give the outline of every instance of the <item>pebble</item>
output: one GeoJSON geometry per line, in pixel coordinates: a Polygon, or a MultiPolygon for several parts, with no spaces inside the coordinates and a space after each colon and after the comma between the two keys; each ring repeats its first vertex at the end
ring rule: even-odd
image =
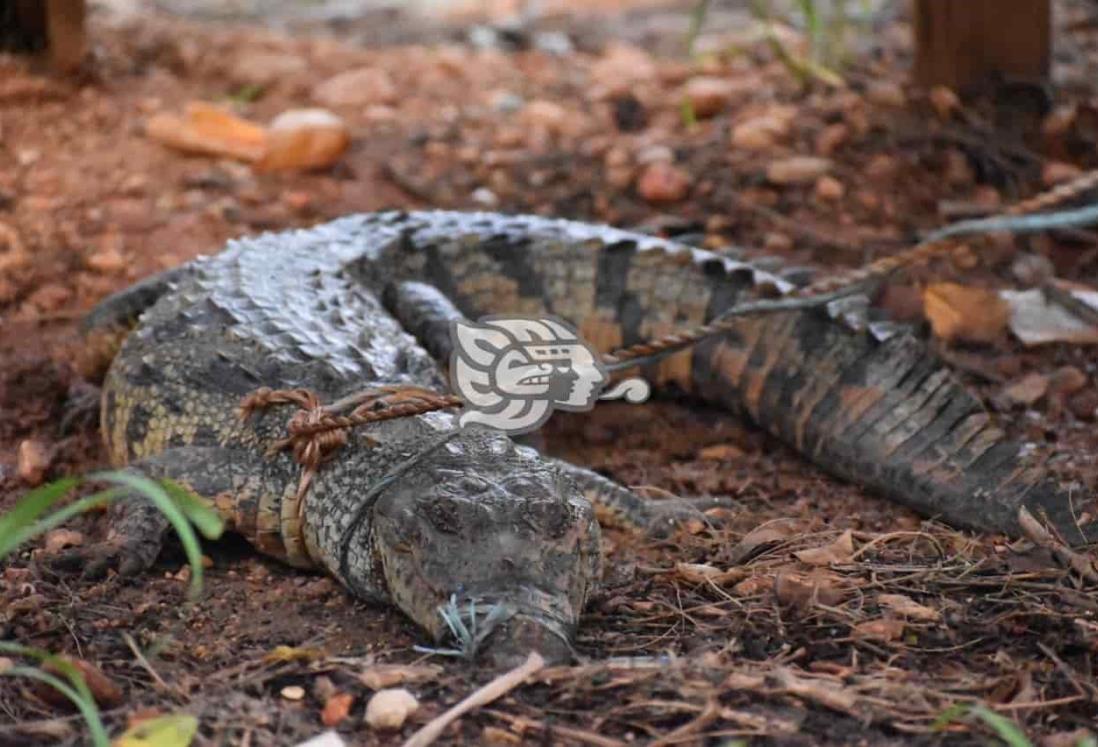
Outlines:
{"type": "Polygon", "coordinates": [[[895,82],[887,81],[878,81],[870,83],[865,92],[865,97],[869,102],[879,106],[902,108],[907,104],[907,97],[901,86],[895,82]]]}
{"type": "Polygon", "coordinates": [[[554,102],[546,100],[534,100],[526,104],[518,114],[519,122],[526,128],[538,128],[555,135],[559,135],[571,128],[570,118],[567,110],[562,106],[554,102]]]}
{"type": "Polygon", "coordinates": [[[1011,402],[1027,406],[1031,406],[1040,400],[1049,390],[1049,378],[1039,373],[1031,373],[1006,387],[1003,393],[1011,402]]]}
{"type": "Polygon", "coordinates": [[[1071,397],[1067,404],[1069,410],[1079,419],[1088,421],[1098,419],[1098,390],[1091,388],[1078,393],[1071,397]]]}
{"type": "Polygon", "coordinates": [[[470,197],[474,203],[483,207],[490,208],[496,208],[499,204],[499,198],[492,190],[485,187],[479,187],[471,193],[470,197]]]}
{"type": "Polygon", "coordinates": [[[830,156],[843,144],[849,139],[850,133],[850,129],[845,123],[834,123],[821,130],[817,136],[814,144],[816,154],[822,157],[826,157],[830,156]]]}
{"type": "Polygon", "coordinates": [[[348,107],[395,103],[398,98],[398,92],[389,74],[382,69],[371,67],[362,67],[337,74],[317,86],[313,93],[314,100],[328,107],[348,107]]]}
{"type": "Polygon", "coordinates": [[[418,701],[409,691],[403,688],[381,690],[373,695],[367,705],[365,717],[366,722],[371,728],[395,730],[401,728],[408,717],[418,709],[418,701]]]}
{"type": "Polygon", "coordinates": [[[696,117],[701,118],[712,117],[727,108],[738,95],[745,92],[743,86],[739,84],[732,78],[712,76],[701,76],[690,79],[685,86],[684,95],[690,103],[696,117]]]}
{"type": "Polygon", "coordinates": [[[823,175],[816,181],[815,190],[816,196],[822,200],[832,202],[841,200],[845,194],[845,189],[842,183],[837,179],[831,176],[823,175]]]}
{"type": "Polygon", "coordinates": [[[1049,395],[1066,396],[1072,395],[1084,388],[1088,382],[1088,378],[1084,372],[1077,367],[1068,365],[1058,369],[1051,375],[1049,383],[1049,395]]]}
{"type": "Polygon", "coordinates": [[[637,182],[637,192],[645,200],[651,203],[668,203],[677,202],[685,198],[689,192],[691,184],[691,180],[688,174],[682,170],[665,161],[657,161],[644,168],[637,182]]]}
{"type": "Polygon", "coordinates": [[[301,701],[305,695],[305,690],[303,687],[296,685],[290,685],[282,688],[280,692],[281,697],[290,701],[301,701]]]}
{"type": "Polygon", "coordinates": [[[600,59],[592,65],[590,74],[595,87],[596,98],[605,98],[630,92],[635,86],[652,80],[656,75],[657,69],[650,55],[640,48],[626,44],[610,44],[600,59]]]}
{"type": "Polygon", "coordinates": [[[337,162],[347,150],[351,141],[350,132],[344,120],[329,110],[318,108],[288,110],[277,116],[269,125],[266,150],[255,166],[258,172],[297,170],[310,170],[328,168],[337,162]]]}
{"type": "Polygon", "coordinates": [[[829,172],[833,166],[832,160],[811,156],[796,156],[770,163],[767,168],[766,174],[768,181],[775,184],[788,186],[812,183],[829,172]]]}
{"type": "Polygon", "coordinates": [[[34,487],[42,483],[52,461],[52,454],[50,449],[42,442],[35,439],[24,439],[18,446],[16,475],[28,486],[34,487]]]}
{"type": "Polygon", "coordinates": [[[872,158],[863,170],[864,175],[870,180],[876,182],[887,182],[893,179],[898,171],[898,162],[894,157],[884,154],[878,154],[872,158]]]}
{"type": "Polygon", "coordinates": [[[82,545],[84,542],[84,535],[78,531],[62,528],[58,528],[47,533],[44,540],[44,545],[45,553],[52,556],[63,550],[68,548],[82,545]]]}
{"type": "Polygon", "coordinates": [[[791,130],[796,111],[790,107],[776,107],[771,112],[748,119],[736,125],[732,130],[731,143],[734,148],[750,151],[765,151],[771,149],[780,141],[787,137],[791,130]]]}

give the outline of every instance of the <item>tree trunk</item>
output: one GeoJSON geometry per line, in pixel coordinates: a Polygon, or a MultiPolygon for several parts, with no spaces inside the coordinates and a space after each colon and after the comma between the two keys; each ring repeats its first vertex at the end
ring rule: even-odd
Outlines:
{"type": "Polygon", "coordinates": [[[914,0],[916,46],[915,81],[922,86],[944,85],[959,91],[978,86],[996,78],[1039,83],[1046,79],[1049,71],[1051,44],[1051,17],[1050,0],[914,0]]]}

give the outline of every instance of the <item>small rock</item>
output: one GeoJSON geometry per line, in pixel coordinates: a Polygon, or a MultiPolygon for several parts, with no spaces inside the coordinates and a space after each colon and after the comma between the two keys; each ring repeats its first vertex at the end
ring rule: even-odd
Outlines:
{"type": "Polygon", "coordinates": [[[1068,396],[1074,394],[1084,388],[1088,382],[1086,374],[1077,367],[1068,365],[1057,369],[1050,377],[1048,390],[1050,396],[1068,396]]]}
{"type": "Polygon", "coordinates": [[[596,98],[604,98],[623,94],[629,92],[637,85],[651,80],[655,77],[657,70],[650,54],[637,47],[625,44],[610,44],[599,60],[592,65],[590,73],[596,89],[596,98]]]}
{"type": "Polygon", "coordinates": [[[492,190],[485,187],[479,187],[470,194],[472,201],[478,205],[488,208],[494,208],[499,206],[499,198],[492,190]]]}
{"type": "Polygon", "coordinates": [[[28,297],[26,302],[40,312],[47,313],[55,311],[61,308],[72,298],[73,292],[71,287],[58,283],[46,283],[39,287],[28,297]]]}
{"type": "Polygon", "coordinates": [[[1025,287],[1034,287],[1042,285],[1055,275],[1055,269],[1051,261],[1044,255],[1026,252],[1019,255],[1012,264],[1011,269],[1013,276],[1025,287]]]}
{"type": "Polygon", "coordinates": [[[519,95],[510,91],[502,90],[497,90],[490,94],[488,100],[490,106],[498,112],[508,114],[520,111],[525,105],[524,99],[519,95]]]}
{"type": "Polygon", "coordinates": [[[691,179],[684,171],[664,161],[658,161],[648,165],[643,171],[637,183],[637,192],[645,200],[651,203],[668,203],[680,201],[686,197],[689,192],[691,184],[691,179]]]}
{"type": "Polygon", "coordinates": [[[836,123],[827,126],[817,135],[814,145],[816,154],[822,157],[829,157],[844,143],[848,140],[850,133],[850,129],[845,123],[836,123]]]}
{"type": "Polygon", "coordinates": [[[898,162],[894,157],[884,154],[878,154],[872,158],[865,167],[863,172],[867,179],[880,183],[884,183],[893,179],[899,170],[899,166],[898,162]]]}
{"type": "Polygon", "coordinates": [[[772,183],[780,185],[796,185],[812,183],[829,172],[833,165],[831,160],[812,156],[797,156],[773,162],[767,167],[766,177],[772,183]]]}
{"type": "Polygon", "coordinates": [[[841,182],[833,177],[825,175],[820,177],[817,181],[815,187],[816,196],[823,201],[834,202],[842,199],[845,194],[845,189],[841,182]]]}
{"type": "Polygon", "coordinates": [[[255,169],[260,172],[321,169],[331,167],[345,153],[351,142],[349,129],[342,119],[328,110],[316,108],[289,110],[277,116],[269,125],[265,152],[255,165],[255,169]]]}
{"type": "Polygon", "coordinates": [[[33,439],[26,439],[20,442],[18,449],[16,474],[23,482],[32,487],[36,486],[42,483],[52,461],[53,456],[52,450],[40,441],[33,439]]]}
{"type": "Polygon", "coordinates": [[[290,685],[282,688],[280,692],[281,697],[289,701],[301,701],[305,695],[305,690],[303,687],[296,685],[290,685]]]}
{"type": "Polygon", "coordinates": [[[960,107],[961,103],[959,98],[953,90],[944,86],[936,86],[929,92],[929,100],[938,117],[944,120],[948,120],[960,107]]]}
{"type": "Polygon", "coordinates": [[[281,80],[306,72],[308,68],[307,62],[300,57],[285,52],[253,51],[242,53],[234,62],[229,72],[231,79],[238,85],[270,86],[281,80]]]}
{"type": "Polygon", "coordinates": [[[407,718],[418,709],[418,701],[409,691],[403,688],[381,690],[373,695],[367,705],[365,717],[366,722],[371,728],[395,730],[401,728],[407,718]]]}
{"type": "Polygon", "coordinates": [[[84,535],[80,532],[63,528],[58,528],[47,533],[44,540],[44,549],[46,554],[51,556],[56,554],[63,550],[68,548],[82,545],[84,541],[84,535]]]}
{"type": "Polygon", "coordinates": [[[94,253],[86,258],[86,263],[89,269],[102,274],[115,274],[126,268],[127,262],[125,258],[118,249],[112,247],[108,247],[94,253]]]}
{"type": "Polygon", "coordinates": [[[562,106],[554,102],[546,100],[535,100],[526,104],[519,113],[518,117],[521,124],[527,128],[537,128],[554,135],[560,135],[570,128],[570,118],[567,110],[562,106]]]}
{"type": "Polygon", "coordinates": [[[966,186],[972,184],[976,178],[968,157],[960,151],[955,149],[951,149],[945,153],[946,163],[944,177],[948,184],[956,186],[966,186]]]}
{"type": "Polygon", "coordinates": [[[866,91],[865,96],[868,101],[878,106],[901,108],[905,106],[907,102],[906,95],[899,84],[889,81],[877,81],[869,84],[866,91]]]}
{"type": "Polygon", "coordinates": [[[313,99],[327,107],[356,107],[380,104],[394,104],[398,99],[398,91],[389,74],[384,70],[373,67],[364,67],[339,73],[320,84],[313,92],[313,99]]]}
{"type": "Polygon", "coordinates": [[[731,143],[734,148],[755,152],[770,150],[779,142],[788,136],[792,128],[792,123],[797,113],[793,107],[774,107],[770,112],[750,118],[736,125],[732,130],[731,143]]]}
{"type": "Polygon", "coordinates": [[[1011,402],[1029,407],[1039,401],[1047,392],[1049,388],[1049,378],[1039,373],[1031,373],[1006,387],[1003,392],[1004,396],[1011,402]]]}
{"type": "Polygon", "coordinates": [[[1053,186],[1068,181],[1077,177],[1082,173],[1082,169],[1072,164],[1056,161],[1049,161],[1044,166],[1042,170],[1042,180],[1045,186],[1053,186]]]}
{"type": "Polygon", "coordinates": [[[684,92],[686,98],[690,103],[694,113],[699,118],[707,118],[715,115],[727,108],[734,98],[744,91],[744,87],[731,78],[711,76],[700,76],[687,81],[684,92]]]}
{"type": "Polygon", "coordinates": [[[673,163],[674,159],[674,153],[670,147],[663,145],[651,145],[638,152],[636,156],[636,162],[641,165],[647,165],[659,162],[673,163]]]}
{"type": "Polygon", "coordinates": [[[1088,389],[1074,395],[1068,400],[1067,407],[1077,418],[1087,421],[1098,419],[1098,390],[1092,389],[1088,389]]]}
{"type": "Polygon", "coordinates": [[[766,234],[764,240],[764,246],[767,252],[774,254],[782,254],[791,251],[794,245],[792,238],[783,233],[771,231],[766,234]]]}

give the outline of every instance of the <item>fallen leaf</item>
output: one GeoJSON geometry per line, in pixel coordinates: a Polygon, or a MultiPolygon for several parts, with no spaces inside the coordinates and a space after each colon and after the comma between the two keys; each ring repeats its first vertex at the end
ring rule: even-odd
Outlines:
{"type": "Polygon", "coordinates": [[[132,726],[112,742],[113,747],[188,747],[197,733],[199,723],[197,718],[188,714],[172,714],[143,721],[132,726]]]}
{"type": "Polygon", "coordinates": [[[837,539],[830,544],[819,548],[813,548],[795,552],[794,556],[799,560],[810,565],[821,566],[827,566],[833,564],[849,563],[852,559],[854,551],[852,531],[848,529],[841,534],[837,539]]]}
{"type": "Polygon", "coordinates": [[[744,451],[735,445],[729,444],[717,444],[700,449],[697,456],[698,459],[706,461],[730,461],[739,459],[744,456],[744,451]]]}
{"type": "Polygon", "coordinates": [[[787,693],[844,713],[851,713],[857,702],[857,696],[849,690],[833,680],[819,680],[801,677],[789,668],[783,667],[776,670],[775,675],[777,680],[787,693]]]}
{"type": "Polygon", "coordinates": [[[247,121],[215,105],[203,102],[192,102],[187,105],[183,118],[165,113],[153,116],[146,123],[146,133],[148,137],[167,146],[189,153],[227,157],[248,162],[255,161],[262,157],[266,149],[267,132],[263,127],[247,121]]]}
{"type": "Polygon", "coordinates": [[[264,660],[265,663],[310,662],[322,658],[326,654],[320,649],[316,648],[304,647],[300,648],[283,645],[279,645],[265,655],[264,660]]]}
{"type": "Polygon", "coordinates": [[[1039,373],[1031,373],[1007,386],[1003,391],[1004,396],[1012,402],[1030,407],[1044,397],[1049,387],[1049,381],[1048,377],[1039,373]]]}
{"type": "Polygon", "coordinates": [[[63,550],[71,547],[83,545],[84,539],[84,535],[80,532],[63,528],[58,528],[47,533],[44,542],[44,547],[46,555],[54,555],[63,550]]]}
{"type": "Polygon", "coordinates": [[[777,574],[774,581],[774,590],[780,602],[806,610],[817,603],[827,606],[833,606],[840,603],[847,595],[848,591],[840,586],[841,579],[819,568],[808,574],[802,574],[789,571],[777,574]]]}
{"type": "MultiPolygon", "coordinates": [[[[1011,332],[1025,345],[1032,346],[1057,342],[1080,344],[1098,344],[1098,326],[1085,322],[1059,304],[1048,301],[1040,289],[1032,289],[1024,291],[1003,290],[1000,295],[1009,308],[1009,324],[1011,332]]],[[[1098,291],[1073,289],[1069,292],[1077,300],[1098,311],[1098,291]]]]}
{"type": "Polygon", "coordinates": [[[735,581],[742,580],[747,572],[743,569],[736,568],[723,570],[715,566],[707,564],[698,564],[677,562],[675,568],[676,575],[689,583],[711,583],[720,585],[735,581]]]}
{"type": "Polygon", "coordinates": [[[796,156],[769,163],[766,172],[767,180],[776,185],[795,185],[810,184],[831,171],[834,163],[829,159],[812,156],[796,156]]]}
{"type": "Polygon", "coordinates": [[[782,542],[794,535],[797,529],[794,521],[780,519],[765,523],[753,529],[738,542],[730,551],[731,558],[730,563],[736,565],[744,562],[754,556],[766,546],[782,542]]]}
{"type": "Polygon", "coordinates": [[[360,683],[373,690],[380,690],[392,687],[399,684],[427,681],[437,678],[443,671],[441,667],[434,665],[377,665],[366,668],[358,677],[360,683]]]}
{"type": "Polygon", "coordinates": [[[354,695],[349,693],[336,693],[326,700],[320,719],[324,725],[330,727],[334,727],[338,725],[347,718],[354,701],[354,695]]]}
{"type": "MultiPolygon", "coordinates": [[[[61,658],[75,668],[83,677],[88,688],[97,704],[102,707],[109,708],[120,705],[124,700],[124,694],[122,688],[100,670],[97,666],[84,660],[67,657],[61,658]]],[[[71,701],[66,696],[43,683],[36,691],[42,699],[54,705],[71,705],[71,701]]],[[[67,681],[63,673],[53,665],[48,663],[43,665],[42,669],[67,681]]]]}
{"type": "Polygon", "coordinates": [[[376,729],[399,729],[410,715],[418,709],[418,701],[408,690],[401,688],[381,690],[373,695],[367,705],[365,719],[370,727],[376,729]]]}
{"type": "Polygon", "coordinates": [[[773,577],[769,575],[756,575],[748,578],[736,584],[732,588],[732,592],[739,596],[746,597],[758,595],[765,590],[773,587],[774,583],[773,577]]]}
{"type": "Polygon", "coordinates": [[[994,290],[972,287],[951,283],[932,283],[925,288],[923,295],[925,313],[931,324],[935,336],[947,342],[957,341],[987,343],[1000,339],[1005,331],[1010,315],[1010,309],[994,290]]]}
{"type": "Polygon", "coordinates": [[[854,634],[859,637],[868,638],[888,642],[898,640],[903,634],[905,626],[903,621],[895,619],[880,618],[859,623],[854,626],[854,634]]]}
{"type": "Polygon", "coordinates": [[[914,620],[932,622],[938,622],[941,617],[940,613],[934,609],[916,602],[906,595],[894,594],[880,594],[877,599],[878,603],[903,617],[914,620]]]}

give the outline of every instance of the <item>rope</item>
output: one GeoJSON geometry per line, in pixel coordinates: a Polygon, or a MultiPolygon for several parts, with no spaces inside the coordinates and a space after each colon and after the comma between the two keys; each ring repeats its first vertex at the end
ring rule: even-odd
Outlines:
{"type": "Polygon", "coordinates": [[[1092,224],[1098,220],[1098,216],[1091,212],[1095,206],[1072,211],[1039,215],[1032,214],[1071,200],[1098,186],[1098,169],[1083,173],[1070,181],[1015,204],[999,215],[984,219],[962,221],[930,233],[912,248],[891,256],[882,258],[850,272],[823,278],[802,289],[799,295],[808,295],[833,291],[851,284],[860,284],[876,278],[882,279],[902,269],[950,254],[955,250],[953,239],[961,235],[997,231],[1025,232],[1092,224]]]}

